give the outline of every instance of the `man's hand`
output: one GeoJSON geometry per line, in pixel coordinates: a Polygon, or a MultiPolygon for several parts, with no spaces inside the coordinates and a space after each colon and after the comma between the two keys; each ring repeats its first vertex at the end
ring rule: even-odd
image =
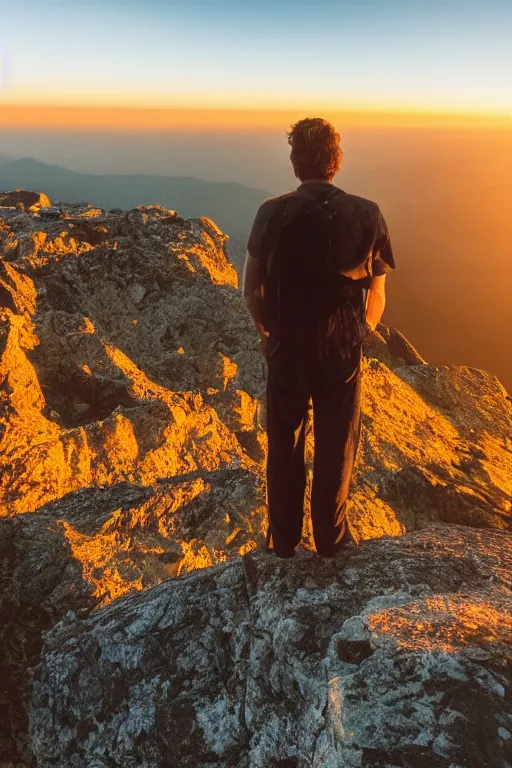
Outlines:
{"type": "Polygon", "coordinates": [[[260,323],[255,323],[257,329],[260,336],[260,340],[258,344],[258,350],[263,357],[267,358],[268,342],[268,334],[260,323]]]}
{"type": "Polygon", "coordinates": [[[261,355],[265,358],[267,357],[268,343],[268,342],[267,338],[261,338],[258,344],[258,350],[261,355]]]}

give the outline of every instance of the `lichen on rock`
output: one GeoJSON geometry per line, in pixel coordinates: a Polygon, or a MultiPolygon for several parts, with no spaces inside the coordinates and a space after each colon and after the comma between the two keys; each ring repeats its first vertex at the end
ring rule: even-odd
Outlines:
{"type": "Polygon", "coordinates": [[[196,573],[115,602],[84,620],[68,618],[47,634],[43,660],[37,672],[31,711],[31,733],[38,764],[56,768],[89,766],[95,758],[105,765],[190,766],[213,764],[221,768],[261,768],[289,764],[299,768],[327,766],[452,766],[505,768],[508,764],[510,716],[506,703],[512,695],[510,590],[511,582],[511,534],[438,524],[428,530],[365,542],[358,551],[324,561],[305,551],[292,561],[279,561],[265,553],[249,553],[243,559],[196,573]]]}

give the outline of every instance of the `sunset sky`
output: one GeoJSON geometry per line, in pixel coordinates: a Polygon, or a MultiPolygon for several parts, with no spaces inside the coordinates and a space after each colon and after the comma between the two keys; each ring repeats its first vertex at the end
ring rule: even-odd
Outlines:
{"type": "Polygon", "coordinates": [[[137,0],[48,0],[44,2],[0,0],[0,104],[4,122],[13,119],[12,106],[68,106],[246,109],[265,110],[279,108],[337,111],[466,113],[512,116],[512,3],[508,0],[421,0],[315,0],[185,0],[137,0]]]}

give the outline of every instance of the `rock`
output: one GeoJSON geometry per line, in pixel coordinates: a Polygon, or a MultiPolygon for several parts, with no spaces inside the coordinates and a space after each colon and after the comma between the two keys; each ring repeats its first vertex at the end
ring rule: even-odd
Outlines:
{"type": "MultiPolygon", "coordinates": [[[[0,312],[3,311],[6,316],[9,311],[15,317],[20,318],[14,325],[22,326],[23,322],[21,318],[35,312],[36,304],[36,292],[32,281],[13,267],[4,261],[0,261],[0,312]]],[[[0,355],[4,351],[5,347],[1,344],[0,349],[0,355]]],[[[9,340],[7,337],[5,340],[6,346],[9,340]]],[[[11,372],[15,375],[15,370],[11,372]]],[[[0,339],[4,339],[1,335],[0,339]]]]}
{"type": "Polygon", "coordinates": [[[36,671],[30,714],[30,731],[38,765],[55,768],[85,768],[91,765],[180,766],[216,765],[220,768],[265,768],[288,765],[298,768],[353,766],[504,768],[510,765],[510,718],[506,707],[512,696],[510,588],[512,584],[512,534],[440,525],[428,530],[366,542],[357,550],[326,561],[306,552],[293,560],[281,561],[263,553],[250,553],[241,560],[171,581],[137,595],[123,598],[83,620],[71,615],[46,634],[41,664],[36,671]]]}
{"type": "Polygon", "coordinates": [[[2,221],[17,217],[19,216],[19,210],[15,207],[4,207],[0,205],[0,231],[4,228],[1,226],[2,221]]]}
{"type": "MultiPolygon", "coordinates": [[[[256,351],[256,337],[237,288],[237,277],[225,256],[226,238],[209,219],[183,221],[175,212],[154,205],[113,216],[82,204],[62,207],[64,220],[44,222],[28,215],[3,223],[4,248],[17,254],[16,269],[33,283],[38,299],[29,318],[6,314],[0,322],[10,343],[0,360],[11,382],[4,396],[6,415],[0,418],[12,449],[0,488],[0,509],[9,514],[32,510],[88,483],[153,482],[170,471],[163,465],[148,476],[141,453],[121,465],[110,450],[95,447],[116,445],[134,417],[160,425],[147,434],[161,435],[169,411],[149,408],[149,402],[183,398],[177,392],[187,392],[195,414],[199,406],[196,393],[201,393],[202,403],[231,434],[226,443],[237,447],[230,461],[244,461],[242,454],[258,464],[253,471],[261,477],[265,452],[264,417],[264,363],[256,351]],[[102,456],[100,474],[90,470],[90,444],[102,456]],[[35,444],[29,455],[15,446],[35,444]],[[92,210],[95,215],[90,220],[79,215],[92,210]],[[84,317],[94,330],[84,332],[84,317]],[[20,376],[9,374],[15,364],[20,376]],[[59,460],[51,453],[58,448],[59,460]]],[[[366,344],[362,443],[354,484],[352,525],[357,538],[407,531],[439,519],[495,527],[509,526],[511,455],[505,441],[512,427],[511,402],[496,378],[473,369],[428,365],[399,332],[381,325],[366,344]],[[482,414],[488,402],[491,409],[483,425],[482,414]],[[479,392],[478,408],[473,392],[479,392]]],[[[168,440],[158,456],[174,451],[168,440]]]]}
{"type": "Polygon", "coordinates": [[[136,305],[140,304],[146,294],[146,290],[141,284],[135,283],[130,290],[130,295],[133,301],[136,305]]]}
{"type": "Polygon", "coordinates": [[[80,216],[86,218],[93,218],[97,217],[102,216],[104,212],[103,209],[99,208],[89,205],[86,210],[81,213],[80,216]]]}
{"type": "Polygon", "coordinates": [[[71,220],[68,225],[72,232],[73,239],[93,246],[97,246],[103,243],[107,243],[111,237],[107,227],[98,224],[85,218],[84,220],[78,217],[71,220]]]}
{"type": "Polygon", "coordinates": [[[55,207],[41,207],[39,210],[39,217],[45,219],[61,219],[61,212],[59,208],[55,207]]]}
{"type": "Polygon", "coordinates": [[[512,454],[507,445],[508,435],[512,433],[512,413],[505,389],[492,374],[461,366],[400,365],[391,370],[377,359],[369,358],[365,363],[363,382],[363,416],[362,447],[354,474],[350,522],[356,536],[367,538],[384,533],[393,534],[425,526],[437,520],[510,530],[512,515],[512,496],[510,484],[512,473],[512,454]]]}
{"type": "Polygon", "coordinates": [[[364,345],[364,352],[367,356],[377,358],[392,368],[402,365],[417,365],[426,364],[426,362],[408,340],[397,330],[379,323],[377,329],[366,338],[364,345]]]}
{"type": "Polygon", "coordinates": [[[4,708],[0,729],[0,765],[3,756],[16,753],[16,743],[23,744],[27,732],[26,693],[29,667],[38,663],[43,634],[70,610],[83,614],[135,590],[145,589],[173,577],[246,552],[261,542],[265,513],[259,499],[261,492],[250,473],[241,468],[208,475],[197,473],[150,487],[121,483],[105,489],[89,488],[71,493],[33,513],[0,520],[0,614],[3,618],[0,634],[0,662],[4,708]]]}
{"type": "MultiPolygon", "coordinates": [[[[77,226],[64,233],[50,221],[45,232],[18,232],[18,272],[0,273],[0,285],[5,307],[0,324],[7,345],[0,347],[0,369],[6,383],[0,413],[3,434],[0,488],[0,514],[32,511],[72,490],[93,484],[103,485],[123,481],[152,484],[159,478],[213,467],[253,466],[238,440],[218,418],[214,405],[206,405],[201,394],[212,384],[220,390],[224,377],[226,341],[222,337],[231,334],[234,350],[242,348],[251,323],[244,318],[240,340],[235,335],[239,295],[229,281],[234,275],[223,254],[216,253],[215,229],[192,221],[189,241],[177,239],[165,224],[165,240],[159,235],[158,216],[151,210],[147,248],[133,248],[133,236],[106,219],[91,226],[102,235],[95,240],[77,226]],[[189,352],[179,368],[170,367],[174,350],[184,345],[189,352]],[[205,322],[205,333],[198,337],[184,324],[195,314],[195,325],[205,322]],[[125,274],[138,275],[131,301],[125,274]],[[184,454],[176,439],[179,430],[188,446],[184,454]],[[29,307],[22,298],[29,286],[34,295],[29,307]],[[221,314],[234,315],[222,330],[221,314]],[[147,309],[137,310],[137,305],[147,296],[147,309]],[[21,446],[32,445],[28,454],[21,446]],[[16,285],[21,293],[17,302],[16,285]]],[[[91,227],[85,219],[79,227],[91,227]]],[[[175,236],[184,233],[181,224],[175,236]]],[[[253,467],[255,479],[261,471],[253,467]]]]}
{"type": "Polygon", "coordinates": [[[19,238],[17,248],[17,258],[31,260],[37,257],[39,251],[43,248],[47,238],[46,232],[36,232],[23,235],[19,238]]]}
{"type": "Polygon", "coordinates": [[[0,205],[7,207],[20,205],[25,210],[34,211],[40,208],[47,208],[51,207],[51,200],[46,194],[42,193],[18,189],[13,191],[0,193],[0,205]]]}
{"type": "MultiPolygon", "coordinates": [[[[155,205],[109,214],[86,204],[62,205],[60,220],[42,219],[31,211],[0,220],[0,406],[0,540],[1,598],[4,666],[11,698],[4,731],[0,730],[0,763],[6,754],[31,762],[26,733],[27,669],[38,662],[43,633],[71,610],[86,614],[131,592],[142,591],[185,572],[233,559],[263,545],[266,521],[264,470],[266,448],[264,403],[265,363],[256,350],[257,338],[237,286],[237,275],[226,257],[226,237],[209,218],[184,220],[174,212],[155,205]]],[[[511,528],[512,402],[496,377],[473,368],[428,365],[399,332],[381,325],[365,345],[362,440],[354,475],[349,512],[350,531],[357,540],[412,531],[442,521],[503,530],[511,528]]],[[[352,657],[367,653],[366,628],[350,648],[352,657]]],[[[303,543],[312,548],[310,519],[306,513],[303,543]]]]}

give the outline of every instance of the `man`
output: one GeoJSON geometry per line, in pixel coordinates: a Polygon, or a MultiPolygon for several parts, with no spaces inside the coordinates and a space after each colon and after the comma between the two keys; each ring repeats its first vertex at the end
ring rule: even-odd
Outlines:
{"type": "Polygon", "coordinates": [[[345,192],[331,183],[341,164],[340,136],[327,120],[306,118],[294,124],[288,134],[294,173],[301,183],[295,191],[266,200],[258,209],[248,241],[244,273],[244,297],[261,339],[260,348],[268,363],[267,396],[267,432],[268,436],[267,489],[269,519],[267,547],[283,558],[291,557],[301,538],[306,474],[304,456],[306,430],[310,401],[313,407],[314,455],[311,507],[314,542],[319,555],[331,556],[354,543],[348,530],[346,510],[349,486],[360,435],[361,421],[361,363],[363,339],[377,327],[385,307],[385,276],[395,265],[387,228],[377,204],[345,192]]]}

